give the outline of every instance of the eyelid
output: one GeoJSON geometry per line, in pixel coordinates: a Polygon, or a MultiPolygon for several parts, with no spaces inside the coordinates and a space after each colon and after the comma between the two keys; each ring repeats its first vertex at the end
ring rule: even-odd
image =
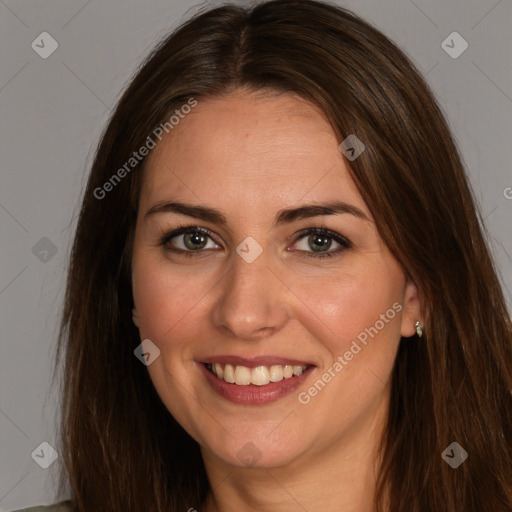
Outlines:
{"type": "MultiPolygon", "coordinates": [[[[317,234],[324,235],[336,241],[341,247],[341,249],[320,252],[299,250],[296,252],[304,253],[306,257],[313,258],[331,257],[348,249],[352,248],[352,242],[346,237],[322,225],[318,227],[312,227],[303,229],[289,237],[295,240],[292,244],[295,244],[306,236],[313,234],[317,234]]],[[[190,225],[187,226],[179,224],[175,229],[163,231],[158,238],[157,246],[165,246],[172,239],[181,235],[192,232],[198,232],[203,234],[210,238],[216,245],[222,245],[215,241],[215,236],[213,232],[206,228],[190,225]]],[[[166,248],[171,252],[182,254],[186,256],[202,255],[212,249],[200,249],[196,251],[180,249],[181,248],[166,248]]]]}
{"type": "MultiPolygon", "coordinates": [[[[215,236],[213,232],[208,229],[197,226],[192,226],[178,225],[175,229],[167,230],[164,229],[158,237],[158,243],[155,245],[164,245],[168,243],[171,239],[184,234],[191,232],[198,232],[210,237],[217,245],[221,245],[215,241],[215,236]]],[[[192,251],[185,251],[188,252],[194,252],[192,251]]]]}
{"type": "Polygon", "coordinates": [[[348,238],[341,234],[335,231],[333,231],[324,226],[306,228],[300,231],[297,235],[297,241],[307,235],[316,234],[314,233],[322,234],[334,239],[339,243],[350,248],[352,245],[351,241],[348,238]]]}

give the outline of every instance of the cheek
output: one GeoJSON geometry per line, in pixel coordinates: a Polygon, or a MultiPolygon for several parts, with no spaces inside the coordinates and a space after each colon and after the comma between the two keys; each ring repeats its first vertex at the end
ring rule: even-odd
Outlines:
{"type": "Polygon", "coordinates": [[[208,286],[207,277],[200,274],[197,270],[189,272],[185,269],[161,260],[154,255],[142,254],[140,258],[134,258],[133,273],[133,289],[134,299],[139,317],[141,336],[158,340],[163,340],[171,336],[174,327],[179,328],[187,319],[187,315],[193,314],[194,309],[199,307],[202,298],[212,285],[208,286]]]}
{"type": "Polygon", "coordinates": [[[327,280],[324,287],[320,281],[312,293],[312,288],[296,290],[308,306],[301,319],[302,326],[320,342],[314,347],[322,352],[322,365],[315,378],[299,391],[298,399],[301,404],[311,404],[318,411],[327,411],[331,420],[329,428],[333,435],[345,428],[348,423],[366,415],[382,397],[393,368],[400,335],[403,294],[403,275],[399,267],[392,264],[385,269],[380,265],[366,265],[363,272],[355,268],[350,272],[344,272],[342,277],[327,280]],[[333,412],[333,403],[343,404],[338,413],[333,412]]]}
{"type": "Polygon", "coordinates": [[[367,263],[339,273],[339,277],[319,277],[314,282],[297,281],[293,289],[294,294],[304,303],[300,323],[316,339],[320,341],[324,355],[325,371],[342,355],[348,363],[343,373],[348,373],[357,379],[364,373],[365,368],[370,367],[384,375],[391,370],[400,336],[404,280],[403,274],[397,263],[391,260],[372,264],[367,263]]]}

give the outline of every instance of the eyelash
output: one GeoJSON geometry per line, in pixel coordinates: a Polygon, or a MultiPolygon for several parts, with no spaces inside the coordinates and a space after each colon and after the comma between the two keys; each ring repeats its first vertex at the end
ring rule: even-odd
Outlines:
{"type": "MultiPolygon", "coordinates": [[[[310,228],[303,230],[299,233],[295,243],[308,235],[317,234],[323,235],[334,240],[342,246],[335,251],[317,253],[305,251],[299,251],[303,252],[305,257],[315,259],[330,258],[343,252],[353,246],[348,239],[337,233],[329,230],[323,226],[319,228],[310,228]]],[[[180,225],[177,229],[162,233],[159,237],[157,245],[162,246],[168,251],[182,255],[188,258],[195,257],[205,250],[191,251],[187,251],[166,246],[171,239],[183,234],[192,233],[200,233],[209,237],[213,240],[212,236],[212,232],[205,228],[201,228],[197,226],[186,226],[180,225]]]]}

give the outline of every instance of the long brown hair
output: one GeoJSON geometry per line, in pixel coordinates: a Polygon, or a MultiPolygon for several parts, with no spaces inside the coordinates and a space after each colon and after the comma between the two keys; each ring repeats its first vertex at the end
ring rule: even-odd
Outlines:
{"type": "Polygon", "coordinates": [[[351,12],[331,4],[307,0],[274,0],[245,9],[232,4],[197,14],[162,41],[147,58],[120,99],[98,146],[84,195],[72,250],[56,361],[63,361],[61,451],[65,467],[60,480],[61,489],[70,488],[79,512],[179,511],[200,506],[209,488],[198,445],[171,416],[154,389],[146,368],[132,353],[141,341],[131,319],[130,255],[145,159],[114,182],[111,178],[173,112],[192,98],[198,101],[242,88],[295,93],[321,108],[340,141],[354,133],[367,148],[350,166],[353,179],[376,221],[381,236],[418,288],[422,302],[425,336],[401,342],[393,373],[388,422],[381,445],[375,510],[384,510],[383,503],[394,512],[510,512],[512,508],[512,328],[499,279],[487,248],[481,219],[455,144],[433,94],[407,57],[386,37],[351,12]],[[466,461],[453,470],[440,454],[455,440],[470,454],[466,461]]]}

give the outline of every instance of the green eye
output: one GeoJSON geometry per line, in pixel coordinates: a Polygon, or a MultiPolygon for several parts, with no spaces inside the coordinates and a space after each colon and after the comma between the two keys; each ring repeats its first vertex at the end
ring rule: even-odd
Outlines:
{"type": "MultiPolygon", "coordinates": [[[[188,257],[198,256],[207,250],[220,247],[213,240],[209,230],[195,226],[191,226],[185,227],[183,226],[178,229],[164,234],[160,239],[158,245],[164,246],[167,250],[188,257]],[[174,239],[181,240],[182,247],[178,247],[173,243],[170,242],[174,239]],[[215,247],[207,247],[209,238],[215,247]]],[[[297,240],[298,241],[307,237],[306,244],[312,251],[305,249],[294,249],[301,253],[308,258],[320,258],[331,257],[339,254],[345,250],[352,247],[351,242],[346,238],[338,233],[322,228],[311,228],[301,232],[297,240]],[[330,250],[333,241],[341,247],[334,250],[330,250]]]]}
{"type": "Polygon", "coordinates": [[[299,249],[300,251],[305,253],[304,256],[311,258],[318,258],[331,257],[340,253],[347,249],[352,247],[352,245],[348,239],[339,234],[323,228],[312,228],[302,232],[298,240],[300,240],[307,237],[306,245],[314,250],[310,251],[299,249]],[[340,248],[329,252],[333,240],[340,245],[340,248]]]}
{"type": "MultiPolygon", "coordinates": [[[[194,253],[201,252],[209,248],[207,246],[208,239],[211,239],[211,235],[209,231],[203,228],[191,226],[192,227],[182,227],[166,234],[161,237],[159,244],[166,247],[169,251],[183,254],[188,257],[194,256],[194,253]],[[169,242],[176,238],[182,241],[182,247],[177,247],[169,242]]],[[[218,244],[214,244],[216,249],[218,244]]]]}

